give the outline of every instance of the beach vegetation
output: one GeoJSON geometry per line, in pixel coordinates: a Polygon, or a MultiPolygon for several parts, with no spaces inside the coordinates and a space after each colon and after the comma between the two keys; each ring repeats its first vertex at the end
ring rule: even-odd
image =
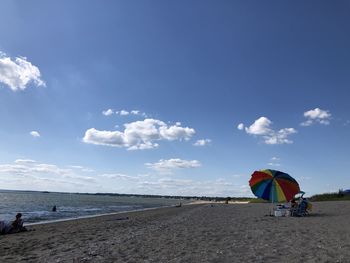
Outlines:
{"type": "Polygon", "coordinates": [[[339,191],[337,192],[333,192],[320,194],[314,195],[309,198],[310,201],[337,201],[350,200],[350,193],[347,191],[342,190],[344,189],[339,189],[339,191]]]}

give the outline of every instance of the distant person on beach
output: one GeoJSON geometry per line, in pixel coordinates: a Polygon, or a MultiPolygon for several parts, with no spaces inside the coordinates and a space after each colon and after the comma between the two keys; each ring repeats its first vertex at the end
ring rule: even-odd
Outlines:
{"type": "Polygon", "coordinates": [[[57,210],[57,208],[55,204],[52,209],[52,212],[56,212],[57,210]]]}

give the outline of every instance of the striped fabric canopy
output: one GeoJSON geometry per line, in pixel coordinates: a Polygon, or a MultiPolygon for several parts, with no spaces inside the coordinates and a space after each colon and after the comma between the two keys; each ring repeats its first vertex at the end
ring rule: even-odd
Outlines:
{"type": "Polygon", "coordinates": [[[267,169],[265,170],[255,171],[250,179],[249,184],[254,195],[265,200],[268,200],[272,202],[287,202],[291,200],[300,190],[299,185],[296,180],[289,175],[280,171],[267,169]]]}

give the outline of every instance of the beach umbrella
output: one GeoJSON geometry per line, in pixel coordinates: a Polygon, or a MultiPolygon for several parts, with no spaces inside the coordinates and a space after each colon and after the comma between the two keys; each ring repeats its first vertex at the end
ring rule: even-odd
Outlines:
{"type": "Polygon", "coordinates": [[[299,185],[296,180],[289,175],[283,172],[275,170],[268,169],[264,170],[256,171],[252,174],[249,184],[254,195],[265,200],[271,201],[273,203],[285,202],[289,202],[300,190],[299,185]]]}

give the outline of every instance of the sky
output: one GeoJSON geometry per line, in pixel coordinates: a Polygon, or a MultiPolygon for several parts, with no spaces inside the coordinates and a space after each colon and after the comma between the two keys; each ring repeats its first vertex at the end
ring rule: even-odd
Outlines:
{"type": "Polygon", "coordinates": [[[0,189],[35,190],[75,192],[103,192],[149,194],[215,196],[253,196],[248,182],[254,170],[275,169],[288,173],[299,182],[300,188],[309,195],[350,188],[348,166],[350,162],[350,26],[350,3],[346,1],[194,1],[96,1],[29,1],[3,0],[0,6],[0,189]]]}

